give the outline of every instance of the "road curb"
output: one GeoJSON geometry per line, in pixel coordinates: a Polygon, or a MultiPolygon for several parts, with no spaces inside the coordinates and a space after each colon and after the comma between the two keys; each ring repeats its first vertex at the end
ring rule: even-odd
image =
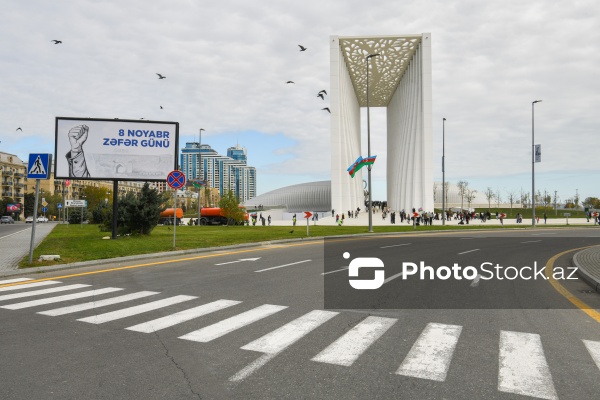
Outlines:
{"type": "Polygon", "coordinates": [[[587,266],[581,261],[581,255],[586,252],[594,250],[595,251],[600,252],[600,247],[593,247],[580,251],[573,255],[572,260],[572,265],[577,268],[578,273],[586,282],[592,286],[595,291],[600,293],[600,277],[596,276],[588,270],[587,266]]]}

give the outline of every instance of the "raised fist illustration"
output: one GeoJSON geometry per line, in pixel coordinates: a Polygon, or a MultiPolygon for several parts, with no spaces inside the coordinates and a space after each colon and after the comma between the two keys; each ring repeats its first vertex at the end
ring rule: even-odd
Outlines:
{"type": "Polygon", "coordinates": [[[82,146],[88,138],[89,127],[86,125],[79,125],[70,129],[68,133],[68,137],[70,142],[71,148],[71,157],[76,157],[82,150],[82,146]]]}

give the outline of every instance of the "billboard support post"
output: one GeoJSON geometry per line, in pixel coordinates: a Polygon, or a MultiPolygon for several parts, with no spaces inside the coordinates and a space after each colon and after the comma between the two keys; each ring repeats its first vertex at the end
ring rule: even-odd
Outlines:
{"type": "Polygon", "coordinates": [[[117,180],[113,180],[113,198],[112,221],[112,235],[111,237],[113,240],[117,238],[117,232],[118,210],[118,182],[117,180]]]}

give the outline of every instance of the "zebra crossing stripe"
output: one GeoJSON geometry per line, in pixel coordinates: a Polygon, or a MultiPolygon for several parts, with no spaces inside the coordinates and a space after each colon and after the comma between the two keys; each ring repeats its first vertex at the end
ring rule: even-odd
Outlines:
{"type": "Polygon", "coordinates": [[[369,316],[337,340],[311,359],[314,361],[344,366],[351,366],[357,359],[364,352],[392,326],[397,322],[397,319],[380,317],[369,316]]]}
{"type": "Polygon", "coordinates": [[[14,279],[2,280],[0,281],[0,285],[5,284],[15,283],[20,282],[32,280],[29,278],[12,278],[14,279]]]}
{"type": "Polygon", "coordinates": [[[194,299],[198,297],[183,295],[180,295],[144,304],[110,312],[79,319],[77,321],[99,324],[147,312],[194,299]]]}
{"type": "Polygon", "coordinates": [[[144,291],[134,293],[112,298],[101,300],[59,308],[37,313],[50,316],[56,316],[78,312],[110,305],[116,304],[141,298],[157,294],[160,292],[144,291]]]}
{"type": "Polygon", "coordinates": [[[231,382],[241,382],[260,368],[282,351],[293,344],[312,331],[335,316],[339,314],[338,312],[314,310],[246,345],[240,348],[247,350],[251,350],[265,353],[265,354],[228,379],[231,382]]]}
{"type": "Polygon", "coordinates": [[[396,374],[438,381],[445,381],[451,360],[457,343],[462,330],[462,326],[434,323],[429,323],[422,332],[396,372],[396,374]]]}
{"type": "Polygon", "coordinates": [[[60,283],[62,283],[58,281],[40,281],[42,282],[37,282],[25,284],[16,285],[0,288],[0,292],[3,291],[9,291],[25,289],[42,286],[52,285],[60,283]]]}
{"type": "Polygon", "coordinates": [[[105,288],[72,294],[53,297],[12,304],[0,307],[3,308],[13,310],[20,309],[42,305],[82,298],[95,296],[113,292],[122,290],[124,289],[108,287],[110,288],[105,288]]]}
{"type": "Polygon", "coordinates": [[[226,300],[223,299],[193,308],[140,324],[126,328],[128,330],[146,333],[152,333],[193,319],[214,312],[239,304],[242,301],[226,300]]]}
{"type": "Polygon", "coordinates": [[[500,331],[498,390],[500,391],[549,400],[558,399],[549,368],[545,358],[540,336],[536,334],[506,331],[500,331]]]}
{"type": "Polygon", "coordinates": [[[61,287],[31,291],[12,294],[8,295],[4,295],[0,296],[0,301],[13,299],[40,295],[58,292],[76,289],[92,286],[87,284],[75,284],[73,285],[61,286],[61,287]]]}
{"type": "Polygon", "coordinates": [[[199,342],[208,342],[218,338],[243,327],[276,313],[289,307],[283,306],[266,304],[229,318],[179,337],[179,338],[199,342]]]}
{"type": "Polygon", "coordinates": [[[302,316],[250,343],[242,347],[241,349],[273,354],[280,352],[294,343],[310,332],[340,313],[337,312],[314,310],[302,316]]]}
{"type": "Polygon", "coordinates": [[[583,342],[594,361],[599,369],[600,369],[600,342],[596,341],[583,340],[583,342]]]}

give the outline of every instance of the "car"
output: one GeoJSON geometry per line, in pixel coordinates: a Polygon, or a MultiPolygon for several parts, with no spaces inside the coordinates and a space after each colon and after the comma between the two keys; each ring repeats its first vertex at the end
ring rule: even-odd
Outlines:
{"type": "Polygon", "coordinates": [[[14,224],[14,219],[10,216],[2,216],[0,219],[0,223],[3,224],[14,224]]]}
{"type": "Polygon", "coordinates": [[[33,222],[33,218],[34,217],[30,216],[26,218],[25,222],[27,223],[31,223],[33,222]]]}
{"type": "Polygon", "coordinates": [[[41,216],[37,218],[37,222],[39,223],[43,223],[48,222],[48,218],[44,217],[45,216],[41,216]]]}

